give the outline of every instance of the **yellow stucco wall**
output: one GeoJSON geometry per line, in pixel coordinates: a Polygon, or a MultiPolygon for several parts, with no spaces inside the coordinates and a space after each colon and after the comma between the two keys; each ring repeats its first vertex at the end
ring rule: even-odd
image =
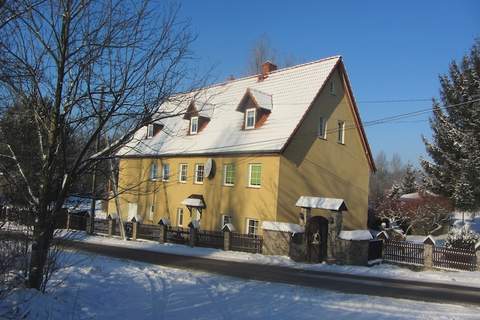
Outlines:
{"type": "MultiPolygon", "coordinates": [[[[121,211],[122,217],[127,218],[129,203],[138,203],[138,214],[144,217],[144,223],[157,223],[163,217],[168,217],[173,225],[177,225],[177,208],[184,208],[184,219],[183,226],[187,226],[191,220],[189,210],[180,202],[192,194],[202,194],[208,207],[202,212],[201,223],[201,228],[208,230],[219,230],[220,228],[222,214],[230,215],[238,232],[245,233],[246,219],[249,218],[261,221],[268,220],[275,220],[276,216],[279,163],[279,155],[224,156],[212,157],[216,165],[216,175],[211,179],[205,178],[203,184],[194,184],[194,168],[196,163],[205,163],[209,157],[178,157],[150,159],[129,158],[120,160],[120,189],[125,191],[120,195],[121,211]],[[160,177],[162,162],[170,164],[171,175],[169,181],[163,181],[159,178],[155,181],[149,180],[150,166],[154,160],[158,165],[158,172],[160,177]],[[257,163],[262,165],[262,179],[260,188],[248,187],[249,164],[257,163]],[[228,163],[235,163],[235,186],[223,186],[223,166],[228,163]],[[179,182],[179,167],[182,162],[188,165],[188,176],[186,184],[179,182]],[[152,202],[155,206],[153,219],[149,219],[148,212],[152,202]]],[[[109,213],[117,212],[114,199],[109,202],[109,213]]]]}
{"type": "MultiPolygon", "coordinates": [[[[208,157],[135,158],[125,158],[120,161],[120,188],[123,192],[120,198],[122,216],[127,217],[129,203],[138,203],[138,214],[143,215],[145,223],[157,223],[163,217],[169,218],[173,225],[177,225],[177,208],[184,208],[184,227],[190,222],[190,213],[180,202],[192,194],[202,194],[208,207],[202,213],[201,228],[208,230],[219,230],[222,214],[230,215],[238,232],[245,233],[247,217],[261,221],[281,221],[298,223],[299,208],[295,207],[296,200],[303,195],[340,198],[345,199],[348,209],[343,218],[345,229],[365,229],[367,224],[368,189],[370,169],[361,140],[360,134],[355,126],[353,113],[343,85],[342,73],[336,68],[331,78],[335,84],[335,95],[330,94],[329,82],[319,95],[296,133],[282,154],[257,155],[215,156],[216,174],[213,179],[205,179],[204,184],[195,184],[193,180],[195,163],[205,163],[208,157]],[[167,183],[160,179],[152,182],[149,178],[151,162],[157,161],[159,177],[162,171],[162,163],[170,163],[171,177],[167,183]],[[258,163],[262,164],[262,184],[260,188],[248,187],[249,164],[258,163]],[[236,174],[234,186],[223,186],[223,166],[227,163],[235,163],[236,174]],[[327,139],[322,139],[317,136],[320,116],[327,119],[327,139]],[[337,124],[339,120],[345,121],[345,144],[337,143],[337,124]],[[179,166],[182,162],[188,165],[188,178],[186,183],[179,183],[179,166]],[[148,210],[154,203],[154,212],[153,219],[149,219],[148,210]]],[[[111,200],[108,207],[110,213],[117,212],[115,202],[111,200]]],[[[313,214],[328,214],[317,209],[313,214]]]]}
{"type": "MultiPolygon", "coordinates": [[[[368,195],[368,190],[370,170],[368,161],[361,142],[361,137],[354,123],[354,117],[343,84],[342,76],[337,67],[331,77],[335,84],[335,96],[330,93],[329,82],[317,98],[314,104],[283,154],[280,161],[280,174],[278,198],[278,221],[298,221],[299,208],[295,207],[295,203],[301,195],[340,198],[344,198],[349,211],[343,215],[344,229],[365,229],[367,225],[368,195]],[[321,116],[327,120],[327,139],[322,139],[317,136],[319,120],[321,116]],[[337,124],[339,120],[345,122],[345,144],[337,143],[337,124]]],[[[327,215],[330,213],[317,210],[313,214],[327,215]]]]}

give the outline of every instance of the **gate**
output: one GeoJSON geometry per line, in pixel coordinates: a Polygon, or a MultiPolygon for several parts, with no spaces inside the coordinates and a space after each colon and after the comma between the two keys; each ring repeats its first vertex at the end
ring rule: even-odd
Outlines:
{"type": "Polygon", "coordinates": [[[306,228],[305,234],[307,243],[307,261],[316,263],[321,262],[325,260],[327,255],[328,227],[328,220],[325,218],[320,216],[316,216],[309,219],[307,223],[306,228]]]}

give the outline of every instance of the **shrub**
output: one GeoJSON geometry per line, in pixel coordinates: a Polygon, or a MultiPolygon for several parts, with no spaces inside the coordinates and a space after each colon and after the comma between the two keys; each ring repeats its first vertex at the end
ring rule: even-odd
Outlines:
{"type": "Polygon", "coordinates": [[[464,227],[460,228],[454,228],[448,233],[446,241],[446,246],[450,248],[458,248],[473,249],[476,243],[480,240],[480,236],[479,234],[464,227]]]}

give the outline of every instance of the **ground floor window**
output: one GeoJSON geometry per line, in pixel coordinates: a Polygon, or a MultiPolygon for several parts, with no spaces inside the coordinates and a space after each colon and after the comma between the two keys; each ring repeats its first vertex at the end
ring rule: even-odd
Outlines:
{"type": "Polygon", "coordinates": [[[251,219],[247,219],[246,233],[250,235],[258,235],[259,221],[257,220],[251,219]]]}
{"type": "Polygon", "coordinates": [[[177,226],[182,227],[183,225],[183,208],[178,208],[177,211],[177,226]]]}

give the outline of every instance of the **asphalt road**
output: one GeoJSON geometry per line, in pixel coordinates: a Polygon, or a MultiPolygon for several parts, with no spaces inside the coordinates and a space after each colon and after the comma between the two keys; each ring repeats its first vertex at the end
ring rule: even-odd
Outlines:
{"type": "Polygon", "coordinates": [[[185,256],[107,245],[101,245],[68,240],[64,241],[60,244],[64,247],[117,258],[129,259],[147,263],[183,269],[197,270],[206,272],[252,280],[274,282],[305,286],[354,294],[360,294],[447,303],[455,303],[480,305],[480,288],[476,288],[450,284],[422,282],[418,281],[390,279],[376,277],[344,274],[320,271],[302,270],[286,267],[229,261],[216,260],[205,258],[185,256]]]}

